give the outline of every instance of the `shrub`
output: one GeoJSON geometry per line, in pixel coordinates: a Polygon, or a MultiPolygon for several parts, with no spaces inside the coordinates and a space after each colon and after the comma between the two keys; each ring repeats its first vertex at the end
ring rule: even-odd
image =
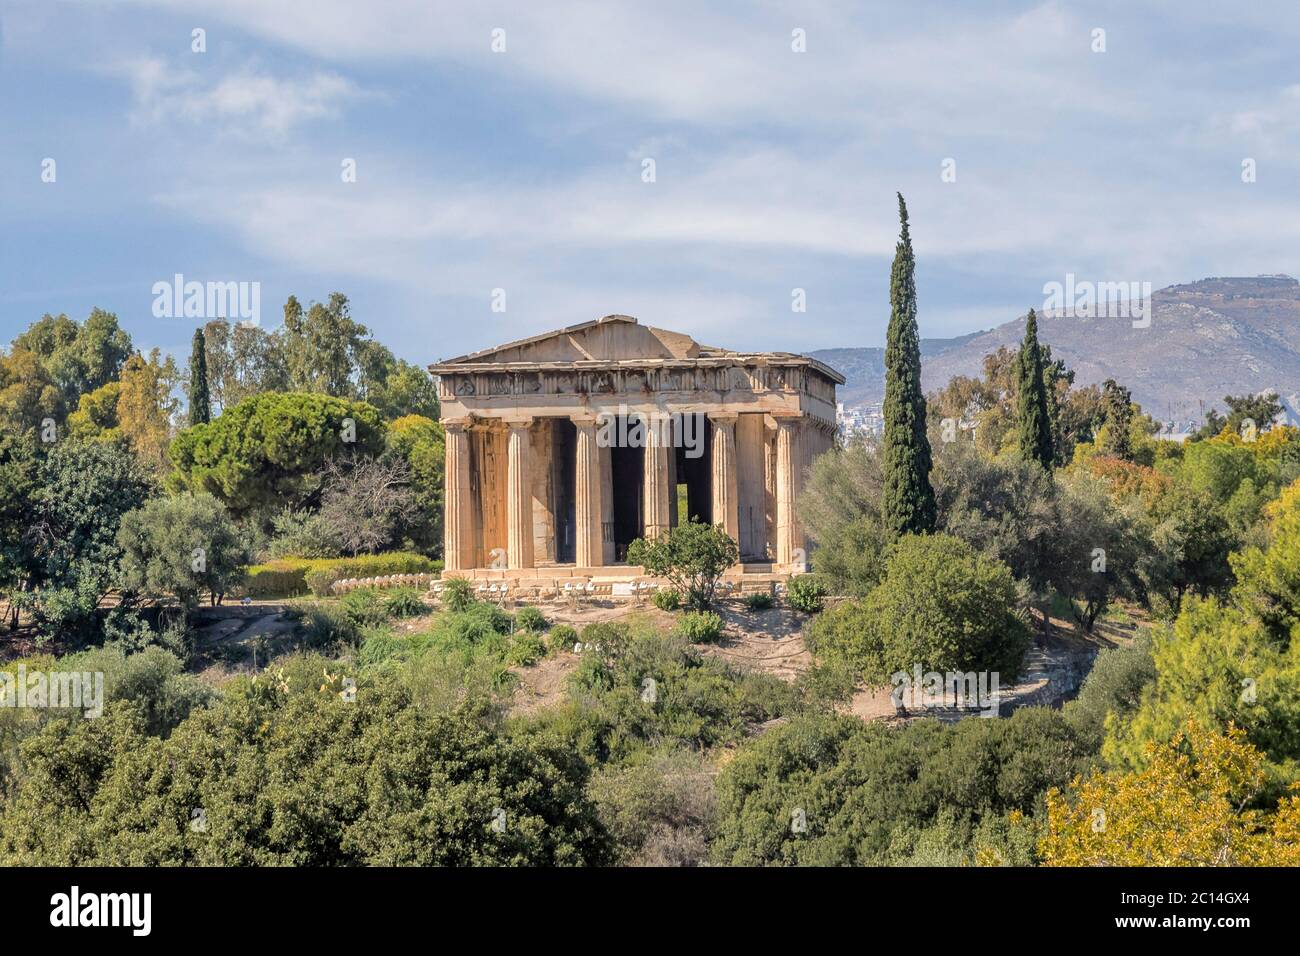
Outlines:
{"type": "Polygon", "coordinates": [[[767,592],[753,592],[744,596],[742,602],[746,610],[755,611],[771,608],[774,602],[771,594],[767,592]]]}
{"type": "Polygon", "coordinates": [[[787,586],[787,603],[793,608],[802,612],[811,614],[819,612],[822,608],[822,599],[827,592],[822,580],[815,575],[799,575],[791,578],[787,586]]]}
{"type": "Polygon", "coordinates": [[[723,629],[723,619],[717,614],[710,611],[692,611],[683,615],[678,622],[676,632],[681,636],[692,643],[713,643],[717,641],[723,629]]]}
{"type": "Polygon", "coordinates": [[[291,613],[299,619],[305,645],[310,648],[325,651],[334,651],[342,644],[355,644],[360,638],[359,629],[342,605],[317,601],[304,601],[296,604],[291,613]]]}
{"type": "Polygon", "coordinates": [[[322,598],[331,594],[330,588],[337,580],[371,577],[393,574],[435,574],[441,571],[444,562],[411,552],[391,552],[375,555],[363,555],[353,558],[313,559],[297,557],[277,559],[248,568],[243,591],[251,597],[260,598],[290,597],[302,595],[309,591],[322,598]]]}
{"type": "Polygon", "coordinates": [[[629,545],[627,559],[629,564],[642,565],[650,574],[666,578],[684,597],[688,605],[694,610],[707,610],[712,602],[717,583],[723,573],[740,559],[738,545],[721,528],[692,520],[662,533],[655,541],[637,539],[629,545]]]}
{"type": "Polygon", "coordinates": [[[661,610],[668,612],[677,610],[681,604],[681,593],[674,589],[661,589],[654,592],[652,599],[653,604],[661,610]]]}
{"type": "Polygon", "coordinates": [[[515,616],[515,625],[517,629],[539,633],[545,630],[547,626],[547,622],[543,614],[538,608],[531,606],[526,606],[519,609],[515,616]]]}
{"type": "Polygon", "coordinates": [[[453,577],[444,581],[443,591],[441,596],[444,607],[453,612],[462,612],[468,609],[475,601],[472,583],[468,579],[461,577],[453,577]]]}
{"type": "Polygon", "coordinates": [[[578,641],[578,632],[572,626],[565,624],[558,624],[552,627],[548,635],[548,646],[551,653],[571,650],[578,641]]]}
{"type": "Polygon", "coordinates": [[[975,552],[969,545],[946,534],[902,537],[890,558],[884,579],[864,601],[848,601],[819,618],[810,629],[809,643],[814,652],[827,660],[847,663],[876,685],[888,682],[892,673],[911,672],[917,664],[924,671],[998,671],[1003,684],[1013,681],[1029,643],[1029,629],[1016,611],[1018,591],[1009,569],[999,560],[975,552]]]}
{"type": "Polygon", "coordinates": [[[375,588],[365,588],[347,593],[339,602],[339,606],[350,622],[357,628],[385,623],[387,616],[383,601],[375,588]]]}
{"type": "Polygon", "coordinates": [[[429,609],[416,588],[408,587],[399,587],[385,594],[383,598],[383,608],[387,616],[397,618],[418,616],[427,613],[429,609]]]}
{"type": "Polygon", "coordinates": [[[546,654],[546,646],[541,636],[531,631],[526,630],[516,633],[507,653],[507,661],[513,665],[530,666],[534,664],[546,654]]]}

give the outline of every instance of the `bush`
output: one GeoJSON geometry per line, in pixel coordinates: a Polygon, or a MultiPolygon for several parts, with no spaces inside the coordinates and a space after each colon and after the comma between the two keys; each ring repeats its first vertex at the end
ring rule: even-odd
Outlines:
{"type": "Polygon", "coordinates": [[[546,655],[546,645],[542,638],[534,632],[525,630],[515,634],[507,654],[507,660],[511,665],[531,666],[546,655]]]}
{"type": "Polygon", "coordinates": [[[677,623],[676,633],[692,643],[713,643],[717,641],[721,634],[723,627],[723,619],[717,614],[710,611],[692,611],[683,615],[677,623]]]}
{"type": "Polygon", "coordinates": [[[684,597],[688,605],[694,610],[707,610],[712,602],[715,589],[722,574],[739,560],[739,545],[720,528],[692,520],[662,533],[655,541],[637,539],[629,545],[627,559],[629,564],[643,566],[649,574],[666,578],[684,597]]]}
{"type": "Polygon", "coordinates": [[[314,559],[295,557],[277,559],[248,568],[242,592],[254,598],[271,598],[301,596],[309,591],[322,598],[331,594],[330,588],[337,580],[397,574],[435,574],[441,571],[443,562],[410,552],[391,552],[375,555],[362,555],[354,558],[314,559]]]}
{"type": "Polygon", "coordinates": [[[296,604],[290,612],[299,619],[305,644],[308,648],[329,652],[337,650],[340,645],[353,645],[360,639],[359,629],[342,605],[317,601],[304,601],[296,604]]]}
{"type": "Polygon", "coordinates": [[[364,626],[383,624],[387,619],[387,614],[379,592],[373,588],[365,588],[347,593],[339,602],[339,606],[350,622],[358,629],[364,626]]]}
{"type": "Polygon", "coordinates": [[[538,608],[531,606],[524,606],[517,611],[514,622],[517,629],[539,633],[545,631],[547,624],[545,617],[538,608]]]}
{"type": "Polygon", "coordinates": [[[653,593],[652,600],[653,604],[661,610],[668,612],[677,610],[681,604],[681,593],[674,589],[659,589],[653,593]]]}
{"type": "Polygon", "coordinates": [[[805,574],[792,577],[787,586],[787,602],[790,607],[801,612],[812,614],[822,610],[822,599],[827,592],[824,585],[818,576],[805,574]]]}
{"type": "Polygon", "coordinates": [[[767,592],[753,592],[744,596],[742,600],[743,605],[748,610],[755,611],[771,608],[774,602],[772,595],[767,592]]]}
{"type": "Polygon", "coordinates": [[[558,624],[552,627],[548,635],[548,646],[551,653],[557,653],[563,651],[570,651],[578,641],[578,633],[574,627],[566,624],[558,624]]]}
{"type": "Polygon", "coordinates": [[[917,664],[924,671],[997,671],[1003,684],[1013,682],[1029,643],[1029,629],[1016,611],[1018,592],[1010,571],[1000,560],[976,553],[969,545],[946,534],[900,538],[890,559],[884,579],[865,600],[846,602],[819,618],[810,629],[809,646],[818,656],[850,665],[874,685],[887,683],[893,673],[912,672],[917,664]]]}
{"type": "Polygon", "coordinates": [[[468,609],[475,601],[472,583],[468,579],[461,577],[452,577],[444,581],[441,597],[444,607],[453,612],[462,612],[468,609]]]}
{"type": "Polygon", "coordinates": [[[416,588],[408,587],[399,587],[386,593],[383,598],[383,609],[388,616],[396,618],[420,616],[428,612],[429,608],[422,598],[420,593],[416,588]]]}

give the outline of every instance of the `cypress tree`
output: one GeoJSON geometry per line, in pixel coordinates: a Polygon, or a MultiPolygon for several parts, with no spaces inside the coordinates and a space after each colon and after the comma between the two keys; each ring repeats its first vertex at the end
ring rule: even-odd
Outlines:
{"type": "Polygon", "coordinates": [[[886,379],[884,406],[882,515],[886,527],[898,534],[930,532],[935,528],[936,504],[930,478],[932,455],[926,431],[926,403],[921,388],[921,367],[916,315],[916,295],[914,277],[914,262],[905,203],[900,193],[898,197],[901,231],[892,268],[890,292],[891,313],[885,353],[886,379]]]}
{"type": "Polygon", "coordinates": [[[189,410],[189,425],[207,424],[210,420],[210,406],[207,371],[205,339],[201,327],[194,332],[190,365],[189,410]]]}
{"type": "Polygon", "coordinates": [[[1023,460],[1038,462],[1044,469],[1051,470],[1054,458],[1052,435],[1052,426],[1044,377],[1043,355],[1038,341],[1036,313],[1031,308],[1027,317],[1025,335],[1017,361],[1018,385],[1017,407],[1019,450],[1023,460]]]}

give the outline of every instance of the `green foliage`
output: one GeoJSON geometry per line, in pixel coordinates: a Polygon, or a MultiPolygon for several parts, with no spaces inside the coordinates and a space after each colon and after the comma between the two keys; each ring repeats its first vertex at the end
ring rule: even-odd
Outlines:
{"type": "Polygon", "coordinates": [[[189,425],[207,424],[211,420],[205,340],[203,330],[196,329],[193,339],[190,363],[189,412],[189,425]]]}
{"type": "Polygon", "coordinates": [[[452,577],[443,581],[443,590],[441,596],[443,605],[450,611],[459,612],[467,610],[475,601],[473,586],[468,579],[461,577],[452,577]]]}
{"type": "Polygon", "coordinates": [[[174,598],[183,608],[194,609],[204,592],[211,594],[213,604],[240,579],[247,558],[235,528],[222,505],[210,495],[201,494],[192,497],[154,498],[123,516],[117,538],[122,552],[120,581],[123,588],[156,598],[174,598]]]}
{"type": "Polygon", "coordinates": [[[525,606],[516,611],[514,622],[517,629],[539,633],[546,630],[548,623],[540,609],[532,606],[525,606]]]}
{"type": "Polygon", "coordinates": [[[154,488],[137,459],[120,446],[64,441],[57,444],[42,463],[38,485],[28,502],[30,530],[25,539],[28,555],[24,562],[30,570],[27,591],[13,597],[32,613],[41,639],[56,637],[74,644],[97,639],[100,635],[99,601],[112,586],[122,552],[117,535],[124,515],[141,506],[154,488]]]}
{"type": "Polygon", "coordinates": [[[208,424],[184,429],[171,444],[171,458],[176,470],[171,480],[175,485],[208,492],[220,499],[237,517],[254,516],[268,523],[270,514],[284,507],[302,507],[319,493],[326,461],[341,456],[372,456],[383,452],[384,426],[377,411],[369,405],[318,394],[288,393],[264,393],[244,400],[208,424]]]}
{"type": "Polygon", "coordinates": [[[119,327],[117,316],[94,307],[84,323],[79,324],[65,315],[53,316],[47,314],[13,340],[13,352],[32,355],[38,362],[42,378],[51,383],[57,391],[56,403],[46,404],[44,412],[57,420],[77,406],[80,395],[92,392],[114,380],[133,351],[130,336],[119,327]]]}
{"type": "Polygon", "coordinates": [[[546,655],[546,644],[542,637],[533,631],[522,631],[515,634],[508,649],[506,659],[510,664],[520,666],[531,666],[546,655]]]}
{"type": "Polygon", "coordinates": [[[674,589],[661,588],[653,593],[652,598],[652,603],[659,609],[667,612],[671,612],[679,609],[681,605],[682,601],[680,592],[674,589]]]}
{"type": "Polygon", "coordinates": [[[786,585],[786,602],[790,607],[803,613],[814,614],[822,610],[822,600],[829,591],[819,575],[813,574],[793,576],[786,585]]]}
{"type": "Polygon", "coordinates": [[[414,617],[426,614],[430,609],[423,599],[419,590],[411,587],[399,587],[384,592],[383,599],[383,609],[388,616],[394,618],[414,617]]]}
{"type": "Polygon", "coordinates": [[[418,415],[408,415],[391,422],[388,431],[388,445],[390,452],[405,461],[409,468],[411,488],[415,498],[417,519],[408,525],[407,532],[417,548],[432,554],[441,553],[443,534],[443,497],[445,454],[445,439],[443,425],[429,418],[418,415]]]}
{"type": "Polygon", "coordinates": [[[443,563],[419,554],[398,551],[374,555],[361,555],[351,558],[314,559],[295,557],[280,558],[247,568],[244,591],[251,596],[259,598],[286,597],[310,593],[323,597],[329,596],[334,583],[341,580],[401,574],[424,574],[435,575],[441,571],[443,563]]]}
{"type": "Polygon", "coordinates": [[[773,606],[774,602],[773,596],[770,592],[762,591],[756,591],[745,595],[742,601],[744,607],[750,611],[756,611],[768,609],[773,606]]]}
{"type": "Polygon", "coordinates": [[[422,866],[603,864],[609,860],[608,841],[584,792],[587,767],[561,744],[541,736],[517,740],[491,725],[480,708],[436,711],[417,706],[409,690],[359,676],[354,701],[340,699],[337,672],[308,657],[235,688],[215,707],[194,713],[165,740],[149,737],[130,705],[112,705],[102,719],[52,723],[24,744],[25,778],[0,818],[0,851],[8,861],[62,865],[418,865],[422,866]],[[205,809],[206,831],[190,827],[191,809],[205,809]],[[506,813],[503,831],[491,826],[498,808],[506,813]]]}
{"type": "Polygon", "coordinates": [[[389,616],[383,598],[376,588],[361,588],[347,593],[339,600],[339,606],[349,621],[356,629],[385,623],[389,616]]]}
{"type": "Polygon", "coordinates": [[[1049,413],[1047,391],[1044,380],[1043,358],[1037,336],[1037,320],[1034,310],[1030,309],[1027,316],[1024,339],[1017,360],[1017,403],[1018,441],[1020,456],[1025,462],[1035,462],[1048,471],[1052,469],[1055,459],[1052,437],[1052,419],[1049,413]]]}
{"type": "Polygon", "coordinates": [[[883,469],[883,493],[881,509],[884,528],[895,534],[922,533],[933,530],[936,518],[934,493],[930,482],[931,450],[926,432],[926,401],[921,389],[921,367],[916,315],[917,310],[913,255],[904,200],[898,196],[901,231],[891,274],[890,298],[891,314],[887,332],[885,357],[886,377],[883,411],[884,425],[882,445],[883,469]]]}
{"type": "Polygon", "coordinates": [[[910,672],[919,664],[922,671],[995,671],[1005,684],[1013,681],[1029,643],[1029,630],[1017,612],[1017,590],[1009,570],[1000,562],[978,554],[961,541],[946,535],[908,536],[899,541],[882,582],[865,600],[845,602],[822,615],[809,631],[809,645],[821,658],[845,663],[872,684],[886,684],[893,673],[910,672]]]}
{"type": "Polygon", "coordinates": [[[558,653],[566,651],[571,651],[578,641],[578,633],[575,628],[567,624],[557,624],[552,627],[548,634],[548,647],[551,653],[558,653]]]}
{"type": "MultiPolygon", "coordinates": [[[[798,718],[773,729],[739,752],[724,768],[718,782],[718,836],[713,849],[716,862],[733,865],[879,865],[898,861],[904,847],[916,852],[919,831],[947,822],[952,861],[973,862],[978,845],[1008,846],[1017,840],[994,835],[1015,828],[1021,816],[1038,812],[1046,788],[1063,785],[1087,766],[1087,754],[1060,713],[1041,708],[1023,708],[1004,720],[968,720],[949,726],[926,720],[895,729],[850,717],[821,715],[798,718]]],[[[1002,852],[979,862],[1018,862],[1002,852]]]]}
{"type": "Polygon", "coordinates": [[[621,864],[633,866],[692,866],[706,864],[716,809],[713,774],[702,755],[682,750],[657,750],[634,760],[602,767],[594,773],[587,791],[597,807],[598,817],[613,840],[621,864]]]}
{"type": "Polygon", "coordinates": [[[284,510],[271,519],[271,539],[266,550],[272,559],[300,557],[305,558],[335,558],[340,556],[341,544],[331,528],[318,514],[306,509],[297,510],[289,508],[284,510]]]}
{"type": "Polygon", "coordinates": [[[710,611],[691,611],[682,615],[676,623],[676,633],[691,643],[714,643],[720,638],[724,623],[720,615],[710,611]]]}
{"type": "Polygon", "coordinates": [[[636,539],[628,546],[628,564],[641,565],[649,574],[666,578],[683,597],[690,608],[705,611],[711,606],[717,584],[723,573],[740,559],[738,545],[721,528],[692,520],[665,531],[655,540],[636,539]]]}
{"type": "Polygon", "coordinates": [[[1091,751],[1100,751],[1109,720],[1122,724],[1127,721],[1138,707],[1143,691],[1156,678],[1151,639],[1148,634],[1140,634],[1130,645],[1106,649],[1100,652],[1074,700],[1065,705],[1064,715],[1091,751]]]}

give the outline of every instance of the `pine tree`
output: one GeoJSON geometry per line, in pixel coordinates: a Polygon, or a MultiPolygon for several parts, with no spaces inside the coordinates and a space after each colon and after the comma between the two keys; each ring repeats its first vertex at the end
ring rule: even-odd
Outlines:
{"type": "Polygon", "coordinates": [[[210,408],[205,339],[202,328],[195,330],[193,338],[192,351],[190,363],[189,414],[190,426],[209,423],[211,417],[210,408]]]}
{"type": "Polygon", "coordinates": [[[884,479],[882,514],[886,527],[899,534],[928,532],[934,529],[936,518],[936,502],[930,479],[932,455],[926,431],[926,403],[921,388],[921,367],[916,315],[916,295],[914,277],[914,262],[905,203],[900,193],[898,197],[901,231],[892,268],[890,293],[891,311],[885,354],[886,384],[883,410],[884,428],[882,447],[884,479]]]}
{"type": "Polygon", "coordinates": [[[1037,338],[1037,320],[1034,310],[1030,309],[1026,322],[1025,334],[1017,362],[1017,406],[1019,449],[1021,457],[1027,461],[1037,461],[1044,469],[1051,470],[1054,460],[1051,419],[1044,377],[1043,354],[1037,338]]]}

